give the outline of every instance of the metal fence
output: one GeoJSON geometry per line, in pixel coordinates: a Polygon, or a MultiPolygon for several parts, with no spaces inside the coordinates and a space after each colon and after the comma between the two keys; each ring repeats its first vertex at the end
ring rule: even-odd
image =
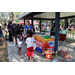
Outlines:
{"type": "Polygon", "coordinates": [[[58,56],[62,58],[64,61],[71,62],[75,62],[75,48],[72,44],[71,46],[70,44],[65,42],[59,41],[58,44],[58,56]]]}

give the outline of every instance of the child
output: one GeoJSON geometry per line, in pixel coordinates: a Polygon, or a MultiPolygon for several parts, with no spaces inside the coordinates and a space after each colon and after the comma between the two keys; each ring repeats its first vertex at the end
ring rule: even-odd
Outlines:
{"type": "Polygon", "coordinates": [[[27,30],[27,35],[28,39],[27,37],[25,44],[26,42],[27,48],[27,56],[30,62],[30,57],[31,55],[31,60],[33,63],[33,44],[35,41],[33,37],[32,38],[32,34],[33,34],[31,30],[27,30]]]}
{"type": "Polygon", "coordinates": [[[22,42],[22,36],[19,34],[21,33],[20,30],[18,30],[17,39],[18,46],[19,50],[18,48],[19,57],[22,57],[23,57],[23,55],[21,56],[21,52],[22,42]]]}

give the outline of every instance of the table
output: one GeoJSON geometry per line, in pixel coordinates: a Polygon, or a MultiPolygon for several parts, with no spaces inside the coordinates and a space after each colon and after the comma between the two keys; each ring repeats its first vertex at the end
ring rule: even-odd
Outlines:
{"type": "Polygon", "coordinates": [[[42,53],[42,50],[43,52],[46,47],[47,49],[50,48],[54,49],[54,45],[55,39],[52,38],[48,39],[44,39],[43,37],[39,37],[39,35],[33,35],[34,38],[36,42],[36,50],[42,53]]]}

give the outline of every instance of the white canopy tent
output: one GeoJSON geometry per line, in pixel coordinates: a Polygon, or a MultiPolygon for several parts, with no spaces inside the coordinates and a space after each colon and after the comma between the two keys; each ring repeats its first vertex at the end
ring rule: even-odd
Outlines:
{"type": "Polygon", "coordinates": [[[52,23],[54,19],[55,21],[55,28],[56,26],[55,33],[55,51],[58,50],[58,46],[59,36],[59,25],[60,27],[59,22],[60,19],[65,19],[65,25],[67,25],[67,19],[70,18],[74,18],[75,16],[75,12],[25,12],[25,13],[21,15],[18,19],[19,20],[20,20],[24,19],[24,21],[25,23],[25,19],[30,19],[32,20],[32,26],[33,24],[33,20],[40,20],[40,31],[41,29],[41,20],[52,20],[52,23]]]}
{"type": "MultiPolygon", "coordinates": [[[[55,19],[55,12],[44,12],[42,13],[37,15],[37,14],[32,17],[35,18],[43,18],[46,19],[44,18],[49,19],[55,19]]],[[[71,17],[75,17],[75,12],[60,12],[60,18],[66,18],[71,17]]],[[[18,19],[19,20],[23,19],[24,17],[32,13],[33,12],[26,12],[22,14],[18,19]]]]}

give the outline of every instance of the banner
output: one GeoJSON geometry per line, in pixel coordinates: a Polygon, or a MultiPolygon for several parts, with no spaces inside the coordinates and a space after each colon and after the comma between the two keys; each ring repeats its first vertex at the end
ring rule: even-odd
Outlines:
{"type": "Polygon", "coordinates": [[[54,47],[55,45],[55,41],[49,41],[49,45],[50,47],[54,47]]]}
{"type": "Polygon", "coordinates": [[[39,41],[35,40],[36,44],[36,47],[38,47],[43,50],[43,49],[44,43],[43,45],[42,41],[39,41]]]}

